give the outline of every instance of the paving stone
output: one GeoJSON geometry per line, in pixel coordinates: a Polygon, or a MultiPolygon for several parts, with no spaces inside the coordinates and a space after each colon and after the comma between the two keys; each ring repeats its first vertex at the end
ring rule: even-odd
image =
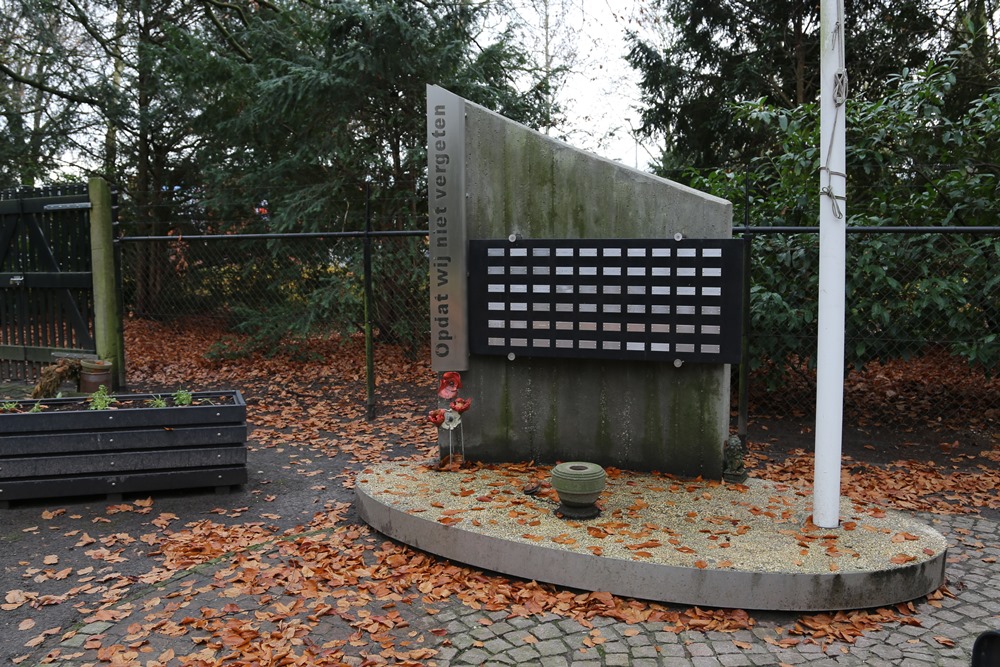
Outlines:
{"type": "Polygon", "coordinates": [[[501,636],[516,629],[516,627],[505,621],[500,622],[496,623],[489,627],[492,632],[494,636],[501,636]]]}
{"type": "Polygon", "coordinates": [[[455,662],[462,664],[467,664],[480,665],[491,657],[487,652],[481,649],[476,648],[462,653],[455,658],[455,662]]]}
{"type": "Polygon", "coordinates": [[[514,647],[511,644],[500,638],[495,638],[484,642],[483,648],[495,655],[501,653],[508,651],[514,647]]]}
{"type": "Polygon", "coordinates": [[[437,649],[438,653],[434,656],[436,661],[446,663],[454,658],[454,656],[458,654],[459,650],[453,647],[442,646],[437,649]]]}
{"type": "Polygon", "coordinates": [[[631,662],[631,667],[658,667],[660,662],[656,659],[644,658],[636,658],[631,662]]]}
{"type": "Polygon", "coordinates": [[[464,633],[468,632],[470,628],[466,624],[461,621],[457,620],[453,620],[444,627],[449,635],[453,634],[464,633]]]}
{"type": "Polygon", "coordinates": [[[713,650],[717,655],[741,652],[741,649],[734,644],[731,638],[724,641],[712,641],[711,645],[713,650]]]}
{"type": "Polygon", "coordinates": [[[741,654],[727,654],[718,656],[720,663],[725,667],[743,667],[750,666],[754,664],[749,656],[741,654]]]}
{"type": "Polygon", "coordinates": [[[631,649],[630,654],[635,658],[657,658],[659,654],[654,646],[649,645],[644,646],[636,646],[631,649]]]}
{"type": "Polygon", "coordinates": [[[528,664],[537,660],[540,656],[539,652],[532,646],[528,645],[529,646],[519,646],[512,649],[507,653],[517,664],[528,664]]]}
{"type": "Polygon", "coordinates": [[[631,657],[627,654],[611,654],[604,657],[604,664],[610,667],[627,667],[631,661],[631,657]]]}
{"type": "Polygon", "coordinates": [[[939,610],[935,615],[936,618],[947,622],[954,622],[959,620],[963,617],[959,614],[949,610],[939,610]]]}
{"type": "Polygon", "coordinates": [[[565,653],[568,649],[565,643],[557,639],[550,639],[535,644],[534,647],[541,656],[554,655],[560,655],[565,653]]]}
{"type": "Polygon", "coordinates": [[[809,642],[801,642],[796,648],[797,651],[803,654],[820,654],[824,653],[822,646],[818,644],[809,642]]]}
{"type": "Polygon", "coordinates": [[[87,624],[78,630],[78,634],[93,635],[102,634],[114,627],[114,624],[110,622],[97,621],[87,624]]]}
{"type": "Polygon", "coordinates": [[[569,663],[566,657],[559,655],[554,656],[543,656],[539,664],[543,667],[568,667],[569,663]]]}
{"type": "Polygon", "coordinates": [[[755,667],[765,667],[778,664],[781,662],[778,657],[770,654],[760,654],[758,655],[754,655],[748,656],[755,667]]]}
{"type": "Polygon", "coordinates": [[[574,632],[578,632],[583,629],[578,623],[572,622],[577,626],[577,630],[572,631],[564,627],[559,623],[547,623],[533,626],[530,633],[540,640],[554,639],[559,638],[574,632]]]}
{"type": "Polygon", "coordinates": [[[714,654],[712,647],[705,643],[693,643],[686,646],[688,653],[693,657],[698,657],[713,656],[714,654]]]}
{"type": "MultiPolygon", "coordinates": [[[[564,632],[568,634],[584,631],[584,627],[576,621],[571,619],[564,619],[552,624],[559,627],[564,632]]],[[[540,627],[540,625],[536,625],[536,627],[540,627]]]]}
{"type": "Polygon", "coordinates": [[[447,609],[433,616],[434,620],[435,619],[440,623],[447,623],[458,618],[454,611],[447,609]]]}
{"type": "Polygon", "coordinates": [[[665,659],[661,664],[665,667],[690,667],[690,663],[686,657],[682,658],[671,657],[665,659]]]}
{"type": "Polygon", "coordinates": [[[902,658],[902,652],[898,648],[887,645],[876,645],[871,648],[871,652],[880,657],[887,660],[898,660],[902,658]]]}
{"type": "Polygon", "coordinates": [[[691,663],[692,667],[721,667],[721,663],[717,657],[712,656],[710,657],[691,657],[691,663]]]}
{"type": "Polygon", "coordinates": [[[683,646],[679,644],[664,644],[659,646],[659,655],[662,657],[683,657],[687,656],[687,652],[683,646]]]}
{"type": "Polygon", "coordinates": [[[964,606],[960,609],[960,613],[971,618],[981,618],[990,615],[989,611],[983,608],[976,606],[964,606]]]}
{"type": "Polygon", "coordinates": [[[476,624],[478,625],[467,632],[476,639],[481,641],[485,641],[495,636],[488,626],[483,626],[476,624]]]}
{"type": "Polygon", "coordinates": [[[81,634],[79,633],[59,643],[61,647],[76,648],[81,648],[84,644],[92,635],[81,634]]]}
{"type": "Polygon", "coordinates": [[[628,653],[628,645],[624,642],[605,642],[600,645],[602,650],[606,653],[628,653]]]}

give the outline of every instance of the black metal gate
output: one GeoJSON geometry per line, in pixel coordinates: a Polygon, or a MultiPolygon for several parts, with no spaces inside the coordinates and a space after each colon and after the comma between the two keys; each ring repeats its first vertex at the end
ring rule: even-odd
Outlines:
{"type": "Polygon", "coordinates": [[[89,211],[90,203],[86,184],[0,191],[0,380],[36,380],[40,367],[52,363],[54,353],[95,353],[89,211]]]}

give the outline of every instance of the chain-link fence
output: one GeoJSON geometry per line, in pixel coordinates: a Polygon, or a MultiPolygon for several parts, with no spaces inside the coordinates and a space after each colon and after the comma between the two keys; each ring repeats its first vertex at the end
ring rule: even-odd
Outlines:
{"type": "MultiPolygon", "coordinates": [[[[923,228],[849,229],[847,253],[847,286],[845,322],[845,419],[853,424],[889,425],[907,428],[935,425],[966,428],[1000,420],[1000,250],[1000,229],[923,228]]],[[[754,229],[751,266],[750,389],[750,415],[789,417],[811,422],[815,411],[815,356],[817,333],[819,242],[816,229],[754,229]]]]}
{"type": "Polygon", "coordinates": [[[363,332],[370,323],[376,343],[402,346],[412,355],[426,345],[428,332],[426,235],[421,232],[411,235],[383,233],[352,233],[321,235],[238,235],[165,239],[128,237],[122,238],[122,295],[127,316],[169,321],[187,317],[215,320],[221,328],[240,337],[220,340],[211,353],[221,356],[239,355],[259,350],[293,352],[297,343],[317,335],[351,335],[363,332]],[[366,320],[365,297],[366,280],[370,281],[372,299],[366,320]],[[365,269],[365,245],[370,243],[370,272],[365,269]]]}
{"type": "MultiPolygon", "coordinates": [[[[242,235],[203,237],[121,239],[125,312],[134,317],[164,319],[215,317],[221,329],[238,335],[219,338],[209,354],[226,356],[257,349],[294,351],[296,342],[318,334],[359,335],[370,322],[375,345],[401,347],[412,358],[427,354],[428,327],[426,235],[422,232],[356,233],[305,235],[242,235]],[[370,319],[365,320],[365,280],[371,285],[370,319]],[[366,271],[365,244],[370,244],[370,271],[366,271]]],[[[994,231],[937,230],[930,232],[872,230],[848,235],[845,418],[854,424],[937,425],[962,428],[1000,421],[1000,299],[1000,236],[994,231]]],[[[818,236],[815,230],[754,228],[750,283],[749,409],[751,417],[794,418],[811,425],[815,407],[814,356],[817,336],[818,236]]]]}

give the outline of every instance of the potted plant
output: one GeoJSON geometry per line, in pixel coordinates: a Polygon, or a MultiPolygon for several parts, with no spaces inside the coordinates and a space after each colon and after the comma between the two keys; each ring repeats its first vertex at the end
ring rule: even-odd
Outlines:
{"type": "Polygon", "coordinates": [[[0,403],[0,505],[16,500],[92,494],[107,494],[196,487],[228,487],[246,483],[246,406],[240,391],[190,392],[182,390],[170,395],[143,394],[113,395],[103,386],[87,398],[27,399],[0,403]]]}

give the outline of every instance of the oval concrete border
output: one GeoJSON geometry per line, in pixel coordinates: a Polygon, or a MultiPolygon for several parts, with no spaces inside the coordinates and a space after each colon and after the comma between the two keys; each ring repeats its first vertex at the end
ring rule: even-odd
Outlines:
{"type": "MultiPolygon", "coordinates": [[[[907,565],[863,572],[811,574],[788,572],[752,572],[736,570],[702,569],[628,560],[567,551],[536,544],[528,544],[468,530],[459,525],[448,526],[398,509],[370,495],[360,483],[356,488],[359,512],[363,520],[381,533],[418,549],[458,562],[508,575],[589,591],[607,591],[617,595],[662,602],[713,607],[792,611],[827,611],[876,607],[912,600],[933,592],[943,584],[947,551],[943,550],[926,560],[907,565]]],[[[913,531],[928,529],[913,521],[913,531]]]]}

